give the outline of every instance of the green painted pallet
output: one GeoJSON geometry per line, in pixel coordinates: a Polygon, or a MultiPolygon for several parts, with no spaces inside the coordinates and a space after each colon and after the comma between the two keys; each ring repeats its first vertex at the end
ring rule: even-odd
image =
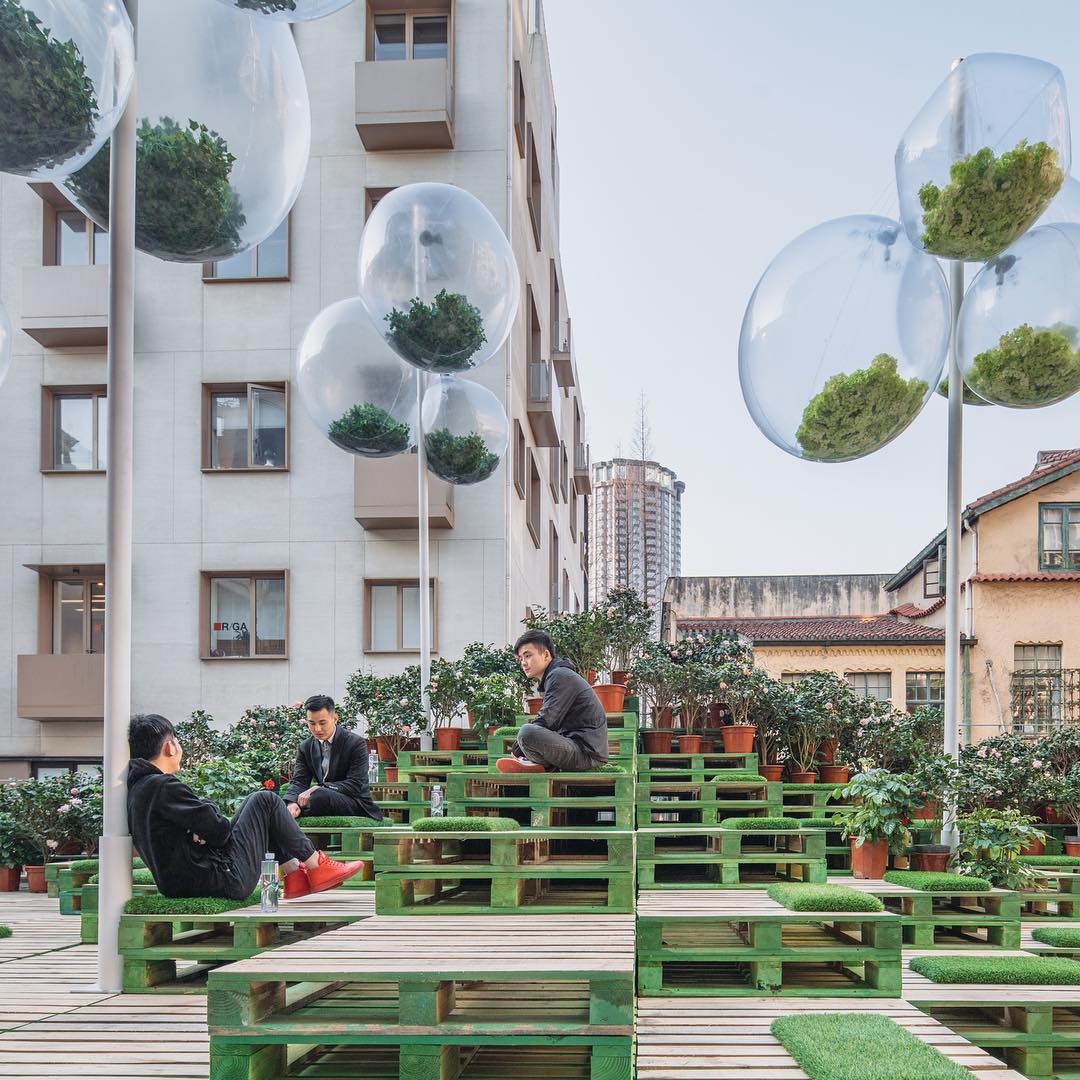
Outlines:
{"type": "Polygon", "coordinates": [[[794,784],[785,782],[777,785],[780,801],[785,815],[796,816],[820,816],[824,814],[832,814],[846,805],[848,800],[833,796],[838,786],[831,784],[794,784]]]}
{"type": "MultiPolygon", "coordinates": [[[[634,761],[636,756],[637,732],[633,727],[609,727],[608,731],[609,749],[609,760],[624,765],[634,761]]],[[[495,734],[488,739],[487,748],[490,772],[497,771],[495,766],[498,759],[509,755],[512,746],[516,739],[516,733],[510,734],[495,734]]]]}
{"type": "Polygon", "coordinates": [[[727,769],[737,769],[758,772],[758,757],[756,753],[738,754],[720,752],[704,754],[683,754],[677,753],[645,755],[638,755],[638,782],[662,781],[666,780],[699,781],[710,780],[727,769]]]}
{"type": "Polygon", "coordinates": [[[637,831],[637,883],[641,889],[701,889],[733,888],[760,889],[765,883],[786,880],[826,883],[825,832],[797,828],[765,831],[699,827],[694,829],[647,827],[637,831]]]}
{"type": "Polygon", "coordinates": [[[408,823],[428,814],[430,809],[430,797],[432,784],[414,780],[380,784],[371,786],[372,797],[387,819],[396,823],[408,823]]]}
{"type": "Polygon", "coordinates": [[[398,827],[375,824],[330,828],[315,826],[306,823],[304,818],[299,818],[298,824],[316,847],[329,853],[344,862],[361,861],[364,865],[361,873],[343,883],[342,889],[374,888],[374,835],[399,831],[398,827]]]}
{"type": "Polygon", "coordinates": [[[61,865],[55,875],[61,914],[70,915],[77,915],[80,910],[82,886],[86,884],[93,874],[91,870],[77,872],[71,868],[73,864],[61,865]]]}
{"type": "Polygon", "coordinates": [[[766,816],[780,813],[773,790],[779,786],[762,781],[703,781],[699,782],[657,781],[637,784],[635,799],[637,828],[655,825],[685,828],[718,826],[724,818],[732,816],[766,816]]]}
{"type": "MultiPolygon", "coordinates": [[[[98,907],[99,889],[98,884],[88,884],[82,886],[81,895],[80,918],[80,939],[82,944],[98,944],[98,907]]],[[[157,891],[153,885],[132,885],[132,896],[145,895],[154,895],[157,891]]]]}
{"type": "Polygon", "coordinates": [[[72,862],[82,860],[92,856],[78,855],[52,861],[45,864],[44,876],[46,885],[47,897],[54,899],[58,899],[62,888],[60,875],[64,870],[68,869],[72,862]]]}
{"type": "Polygon", "coordinates": [[[416,779],[439,782],[449,774],[458,772],[486,774],[488,770],[489,756],[485,747],[480,749],[462,749],[446,751],[435,750],[429,751],[403,751],[398,754],[397,763],[399,779],[405,781],[416,779]]]}
{"type": "Polygon", "coordinates": [[[379,915],[429,914],[632,913],[634,900],[634,834],[629,831],[603,830],[542,830],[524,829],[497,833],[451,832],[380,835],[375,838],[376,908],[379,915]]]}
{"type": "Polygon", "coordinates": [[[1080,913],[1076,910],[1080,902],[1080,872],[1077,868],[1061,869],[1039,867],[1042,888],[1023,887],[1018,890],[1021,901],[1021,918],[1026,921],[1062,919],[1076,919],[1080,913]]]}
{"type": "Polygon", "coordinates": [[[901,984],[901,925],[897,915],[885,912],[795,913],[770,899],[764,891],[704,891],[674,892],[644,890],[638,896],[638,993],[644,996],[691,996],[900,997],[901,984]]]}

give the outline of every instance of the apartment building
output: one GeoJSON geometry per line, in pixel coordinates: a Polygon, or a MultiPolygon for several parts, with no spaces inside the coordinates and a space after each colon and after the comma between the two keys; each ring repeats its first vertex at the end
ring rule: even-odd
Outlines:
{"type": "MultiPolygon", "coordinates": [[[[364,462],[338,450],[310,423],[293,392],[294,350],[318,310],[356,291],[356,251],[366,216],[386,191],[414,181],[443,181],[468,189],[486,205],[512,240],[524,290],[509,343],[472,376],[502,399],[511,422],[511,444],[503,466],[484,484],[456,489],[430,477],[432,640],[437,653],[454,657],[469,640],[511,641],[531,604],[571,609],[585,602],[588,453],[559,242],[557,120],[540,0],[359,0],[334,16],[295,27],[312,105],[312,151],[305,184],[288,221],[254,252],[202,268],[137,257],[136,327],[133,707],[181,718],[200,706],[225,723],[249,705],[296,700],[318,690],[341,695],[348,674],[361,667],[390,672],[416,660],[418,647],[416,456],[364,462]]],[[[0,521],[0,710],[0,778],[67,769],[100,759],[103,690],[106,437],[107,242],[56,188],[3,177],[0,189],[0,293],[18,331],[13,371],[0,394],[0,491],[6,511],[0,521]]]]}
{"type": "Polygon", "coordinates": [[[590,512],[590,583],[597,601],[601,601],[611,588],[633,587],[653,606],[654,634],[659,633],[664,591],[669,577],[678,576],[681,568],[681,498],[686,486],[672,470],[654,461],[629,458],[615,458],[592,466],[594,492],[590,512]]]}

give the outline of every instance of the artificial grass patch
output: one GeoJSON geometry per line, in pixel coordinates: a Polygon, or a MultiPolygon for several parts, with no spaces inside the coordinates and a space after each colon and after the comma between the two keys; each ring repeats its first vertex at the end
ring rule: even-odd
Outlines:
{"type": "Polygon", "coordinates": [[[1018,861],[1031,866],[1064,867],[1080,865],[1080,857],[1076,856],[1063,855],[1046,855],[1018,856],[1018,861]]]}
{"type": "Polygon", "coordinates": [[[520,725],[506,725],[496,728],[492,735],[496,736],[517,735],[520,730],[520,725]]]}
{"type": "Polygon", "coordinates": [[[327,830],[363,827],[382,827],[393,823],[383,819],[374,819],[363,816],[314,816],[310,817],[301,817],[297,822],[303,829],[322,829],[327,830]]]}
{"type": "Polygon", "coordinates": [[[6,938],[11,936],[12,932],[10,927],[5,925],[0,925],[0,939],[6,938]]]}
{"type": "Polygon", "coordinates": [[[864,893],[847,886],[783,882],[770,885],[767,889],[768,896],[776,902],[794,912],[879,912],[884,910],[884,906],[878,898],[868,893],[864,893]]]}
{"type": "Polygon", "coordinates": [[[887,1017],[877,1014],[851,1013],[804,1014],[781,1017],[773,1021],[770,1031],[788,1051],[811,1080],[970,1080],[971,1073],[887,1017]]]}
{"type": "Polygon", "coordinates": [[[950,956],[920,956],[910,962],[910,969],[937,983],[953,984],[1080,985],[1080,964],[1068,958],[1049,956],[950,956]]]}
{"type": "Polygon", "coordinates": [[[1054,947],[1065,948],[1080,948],[1080,927],[1037,927],[1032,934],[1034,940],[1054,947]]]}
{"type": "Polygon", "coordinates": [[[731,817],[723,819],[720,823],[722,828],[743,831],[786,831],[801,828],[801,822],[795,818],[780,816],[770,817],[731,817]]]}
{"type": "Polygon", "coordinates": [[[625,767],[617,763],[608,762],[588,771],[596,773],[607,774],[625,774],[627,770],[625,767]]]}
{"type": "Polygon", "coordinates": [[[764,786],[767,780],[755,770],[729,769],[714,776],[711,782],[728,782],[751,783],[764,786]]]}
{"type": "MultiPolygon", "coordinates": [[[[144,867],[132,869],[132,885],[154,885],[155,883],[151,871],[144,867]]],[[[95,885],[100,885],[100,873],[94,873],[88,880],[88,884],[95,885]]]]}
{"type": "Polygon", "coordinates": [[[799,819],[800,827],[808,829],[832,829],[834,830],[842,828],[842,823],[835,818],[827,817],[819,817],[815,818],[799,819]]]}
{"type": "Polygon", "coordinates": [[[424,832],[459,831],[489,832],[514,830],[521,827],[516,820],[500,817],[424,817],[412,823],[413,830],[424,832]]]}
{"type": "Polygon", "coordinates": [[[891,884],[905,886],[927,892],[948,892],[961,890],[972,892],[980,892],[989,891],[992,887],[989,881],[970,875],[936,872],[914,871],[888,871],[882,879],[891,884]]]}
{"type": "Polygon", "coordinates": [[[236,900],[212,897],[193,897],[175,898],[158,895],[147,895],[133,897],[126,902],[124,908],[124,914],[143,915],[215,915],[260,902],[260,891],[255,889],[247,898],[236,900]]]}
{"type": "Polygon", "coordinates": [[[99,860],[95,858],[89,858],[87,859],[77,860],[68,865],[68,869],[75,873],[94,873],[98,871],[99,867],[99,860]]]}

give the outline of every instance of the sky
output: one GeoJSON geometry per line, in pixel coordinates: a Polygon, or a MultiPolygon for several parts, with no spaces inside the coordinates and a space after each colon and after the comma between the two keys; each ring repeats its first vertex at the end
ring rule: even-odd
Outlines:
{"type": "MultiPolygon", "coordinates": [[[[1066,78],[1077,141],[1073,174],[1080,176],[1080,6],[1067,0],[904,3],[689,0],[545,0],[545,19],[558,113],[561,248],[567,298],[593,461],[630,451],[639,397],[645,394],[655,456],[684,480],[682,574],[894,573],[945,524],[946,402],[935,395],[907,431],[880,451],[858,461],[831,465],[800,461],[774,446],[754,426],[740,396],[737,352],[742,315],[755,284],[775,254],[799,234],[822,221],[860,212],[898,216],[893,159],[899,137],[960,55],[1012,51],[1058,64],[1066,78]]],[[[1037,450],[1080,446],[1080,396],[1043,410],[964,409],[964,502],[1030,472],[1037,450]]]]}

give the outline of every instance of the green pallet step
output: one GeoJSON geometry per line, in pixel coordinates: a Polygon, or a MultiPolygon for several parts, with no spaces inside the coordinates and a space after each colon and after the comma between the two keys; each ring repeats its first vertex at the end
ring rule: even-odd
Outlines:
{"type": "Polygon", "coordinates": [[[635,799],[635,820],[638,828],[655,825],[684,828],[715,827],[727,816],[774,816],[780,813],[775,790],[779,785],[766,783],[763,778],[760,783],[752,781],[655,781],[637,784],[635,799]]]}
{"type": "MultiPolygon", "coordinates": [[[[98,944],[98,912],[99,886],[95,884],[85,884],[81,890],[80,923],[80,940],[82,944],[98,944]]],[[[132,896],[147,895],[153,895],[157,893],[156,887],[152,885],[132,885],[132,896]]]]}
{"type": "Polygon", "coordinates": [[[737,769],[758,772],[758,757],[756,753],[740,754],[718,752],[720,753],[684,754],[676,753],[652,755],[638,754],[638,777],[641,782],[672,780],[699,781],[710,780],[727,769],[737,769]]]}
{"type": "MultiPolygon", "coordinates": [[[[635,760],[638,756],[636,752],[637,742],[637,732],[635,727],[609,727],[608,731],[609,749],[609,760],[624,765],[635,760]]],[[[511,748],[516,739],[516,734],[494,734],[488,739],[487,747],[489,771],[495,772],[497,759],[509,756],[511,748]]]]}
{"type": "Polygon", "coordinates": [[[1080,870],[1074,867],[1068,870],[1038,867],[1042,888],[1022,887],[1018,889],[1021,900],[1021,916],[1024,921],[1072,919],[1080,917],[1080,870]]]}
{"type": "Polygon", "coordinates": [[[343,883],[342,888],[351,889],[374,889],[374,835],[396,831],[406,830],[406,826],[389,826],[377,824],[330,828],[308,825],[302,817],[297,823],[315,846],[343,862],[361,861],[364,865],[361,873],[343,883]]]}

